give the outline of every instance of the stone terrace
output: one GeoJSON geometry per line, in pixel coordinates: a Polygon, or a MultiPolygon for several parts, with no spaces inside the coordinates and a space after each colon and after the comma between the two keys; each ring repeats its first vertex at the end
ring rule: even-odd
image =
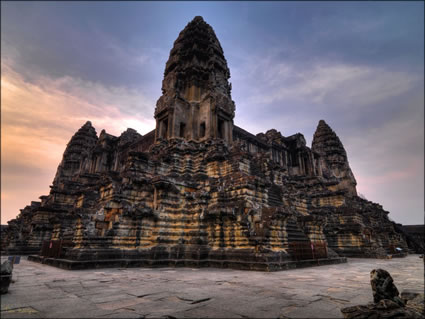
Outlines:
{"type": "Polygon", "coordinates": [[[126,268],[68,271],[24,260],[14,268],[13,277],[15,281],[9,288],[9,293],[1,296],[1,318],[155,318],[162,317],[191,318],[195,317],[232,318],[254,317],[259,318],[343,318],[339,308],[372,302],[372,293],[369,276],[370,271],[375,268],[383,268],[390,272],[399,291],[408,290],[424,292],[424,261],[416,255],[409,255],[409,257],[389,260],[348,258],[348,263],[268,273],[225,269],[206,268],[202,269],[180,268],[126,268]]]}

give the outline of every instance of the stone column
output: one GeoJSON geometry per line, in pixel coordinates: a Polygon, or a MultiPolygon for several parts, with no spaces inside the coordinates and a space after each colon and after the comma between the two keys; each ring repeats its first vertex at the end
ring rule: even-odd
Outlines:
{"type": "Polygon", "coordinates": [[[175,108],[172,108],[168,110],[167,115],[168,116],[167,120],[168,120],[167,124],[168,126],[167,130],[167,134],[166,138],[168,139],[176,137],[175,126],[175,120],[176,122],[175,115],[175,108]]]}

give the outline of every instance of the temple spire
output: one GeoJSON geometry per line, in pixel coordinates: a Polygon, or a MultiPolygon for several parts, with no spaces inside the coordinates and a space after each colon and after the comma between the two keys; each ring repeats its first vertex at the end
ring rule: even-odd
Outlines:
{"type": "Polygon", "coordinates": [[[155,115],[157,121],[156,138],[180,138],[198,140],[213,138],[220,138],[228,142],[232,141],[233,120],[235,107],[231,97],[230,72],[220,44],[212,27],[205,22],[202,17],[196,16],[180,33],[174,44],[165,68],[162,89],[163,95],[158,99],[155,115]]]}
{"type": "Polygon", "coordinates": [[[75,174],[79,172],[82,168],[84,159],[88,157],[91,149],[95,146],[98,139],[95,128],[92,125],[90,121],[87,121],[72,137],[68,143],[65,150],[62,160],[57,169],[53,185],[57,185],[57,184],[69,179],[75,174]]]}
{"type": "Polygon", "coordinates": [[[324,120],[320,120],[318,124],[317,128],[314,134],[312,145],[312,150],[315,151],[321,155],[326,157],[327,156],[337,153],[341,156],[343,156],[346,160],[347,156],[344,147],[339,138],[336,134],[331,128],[324,120]]]}
{"type": "Polygon", "coordinates": [[[336,178],[340,180],[339,187],[347,191],[352,195],[357,195],[356,186],[357,183],[349,165],[347,154],[343,145],[339,138],[329,125],[324,120],[320,120],[313,138],[312,145],[312,151],[320,155],[320,167],[321,175],[327,178],[336,178]]]}

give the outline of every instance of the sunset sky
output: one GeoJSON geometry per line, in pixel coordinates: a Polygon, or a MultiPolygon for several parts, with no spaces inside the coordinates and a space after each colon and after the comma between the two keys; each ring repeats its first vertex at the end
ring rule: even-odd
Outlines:
{"type": "Polygon", "coordinates": [[[345,146],[351,167],[358,183],[357,188],[367,199],[382,204],[392,220],[405,224],[424,224],[424,2],[416,2],[112,2],[15,2],[1,1],[1,224],[15,217],[21,209],[48,192],[65,147],[71,136],[89,119],[98,133],[103,129],[116,136],[130,126],[144,135],[155,127],[153,116],[156,101],[161,94],[161,85],[165,64],[174,41],[179,33],[194,16],[201,15],[213,28],[223,48],[231,73],[232,97],[236,105],[235,124],[255,134],[275,128],[285,136],[303,133],[310,147],[313,134],[320,119],[324,119],[335,131],[345,146]]]}

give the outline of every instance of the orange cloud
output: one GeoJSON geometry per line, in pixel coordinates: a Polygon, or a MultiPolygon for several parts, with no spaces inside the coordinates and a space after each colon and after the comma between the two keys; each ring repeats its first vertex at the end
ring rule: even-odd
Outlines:
{"type": "Polygon", "coordinates": [[[134,91],[125,88],[107,87],[97,84],[67,77],[58,79],[44,78],[39,78],[35,81],[29,82],[14,70],[10,63],[2,61],[1,92],[2,115],[1,122],[1,177],[2,192],[1,197],[2,224],[17,216],[19,209],[23,208],[41,195],[47,194],[66,145],[70,138],[87,120],[91,121],[98,132],[102,129],[113,135],[118,135],[129,127],[133,128],[144,134],[153,129],[155,124],[153,117],[154,103],[147,98],[134,91]],[[129,104],[134,110],[140,104],[142,109],[134,114],[125,113],[129,104]],[[146,116],[149,106],[151,104],[150,117],[146,116]],[[90,95],[91,101],[85,98],[90,95]]]}

